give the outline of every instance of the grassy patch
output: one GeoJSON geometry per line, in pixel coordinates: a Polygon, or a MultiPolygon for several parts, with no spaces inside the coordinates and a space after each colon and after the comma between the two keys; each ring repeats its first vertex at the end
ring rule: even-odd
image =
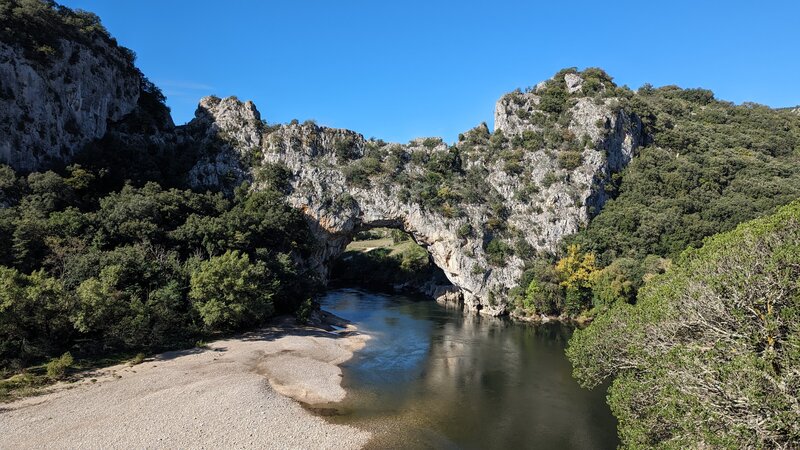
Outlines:
{"type": "MultiPolygon", "coordinates": [[[[139,356],[144,360],[144,354],[121,353],[98,358],[89,358],[77,359],[68,364],[64,364],[63,370],[57,374],[52,371],[48,376],[48,365],[52,366],[53,362],[28,367],[19,373],[0,379],[0,403],[10,402],[19,399],[44,393],[44,388],[52,385],[59,381],[74,382],[82,378],[87,372],[101,368],[138,360],[139,356]]],[[[64,363],[67,361],[58,361],[64,363]]]]}
{"type": "Polygon", "coordinates": [[[368,249],[377,248],[389,248],[393,246],[393,242],[391,238],[387,237],[387,238],[376,239],[357,241],[353,241],[346,246],[346,251],[364,251],[368,249]]]}

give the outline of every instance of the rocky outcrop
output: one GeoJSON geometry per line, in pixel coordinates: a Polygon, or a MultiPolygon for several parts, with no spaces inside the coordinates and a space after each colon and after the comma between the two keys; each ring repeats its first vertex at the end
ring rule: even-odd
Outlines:
{"type": "Polygon", "coordinates": [[[252,161],[260,156],[260,150],[265,132],[265,126],[253,102],[242,102],[234,97],[222,99],[215,97],[206,97],[201,100],[193,120],[178,130],[184,140],[188,140],[199,154],[199,159],[189,172],[189,183],[196,188],[220,188],[229,191],[248,177],[248,171],[252,161]]]}
{"type": "Polygon", "coordinates": [[[89,44],[61,39],[60,48],[48,62],[29,61],[18,47],[0,43],[0,161],[20,170],[38,170],[54,163],[69,162],[78,150],[101,137],[115,145],[98,146],[100,151],[113,151],[117,142],[128,150],[142,148],[143,160],[156,154],[165,161],[174,154],[191,187],[229,192],[246,179],[258,190],[268,182],[263,172],[276,163],[285,166],[292,173],[288,202],[304,212],[322,246],[309,263],[325,278],[330,264],[359,230],[375,227],[403,228],[422,246],[456,289],[432,286],[429,294],[446,303],[463,303],[467,310],[498,316],[509,311],[508,296],[520,282],[525,262],[540,252],[555,252],[563,236],[577,232],[607,201],[606,187],[613,173],[625,167],[641,142],[641,122],[621,108],[609,77],[567,70],[525,92],[515,91],[496,102],[494,133],[484,124],[464,133],[453,146],[433,137],[396,145],[368,139],[353,131],[321,127],[312,122],[268,126],[252,102],[212,97],[201,100],[194,121],[175,128],[158,96],[132,65],[131,56],[104,39],[89,44]]]}
{"type": "Polygon", "coordinates": [[[0,162],[22,171],[36,170],[48,167],[55,163],[67,162],[88,143],[105,135],[109,123],[120,120],[137,106],[142,80],[140,72],[133,66],[129,54],[98,38],[91,47],[72,40],[59,39],[58,50],[48,61],[33,61],[27,58],[21,46],[0,42],[0,162]]]}
{"type": "Polygon", "coordinates": [[[222,175],[251,179],[258,190],[261,168],[268,164],[284,164],[293,175],[288,201],[305,213],[323,246],[315,257],[314,266],[324,276],[332,259],[338,256],[357,231],[374,227],[397,227],[409,233],[428,253],[459,292],[440,292],[437,296],[448,302],[461,302],[469,310],[497,316],[508,311],[507,294],[520,283],[526,253],[555,250],[563,236],[577,232],[607,201],[606,186],[613,172],[621,170],[630,160],[640,143],[641,123],[617,106],[617,99],[606,95],[582,96],[583,79],[579,73],[568,73],[558,80],[566,92],[565,111],[558,115],[540,109],[542,91],[552,88],[547,82],[529,91],[512,93],[497,102],[494,134],[483,125],[464,134],[456,145],[449,146],[436,139],[419,139],[403,145],[365,139],[353,131],[321,127],[311,122],[267,128],[252,104],[232,99],[203,99],[196,121],[189,125],[196,135],[204,128],[209,142],[215,138],[225,143],[192,170],[194,185],[206,187],[219,181],[222,175]]]}

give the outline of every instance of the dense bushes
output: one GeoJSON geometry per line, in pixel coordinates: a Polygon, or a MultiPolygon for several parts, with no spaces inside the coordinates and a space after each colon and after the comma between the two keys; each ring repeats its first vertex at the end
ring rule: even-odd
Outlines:
{"type": "Polygon", "coordinates": [[[262,261],[252,263],[247,255],[234,251],[227,251],[224,255],[212,257],[208,260],[200,262],[198,268],[191,273],[189,297],[204,323],[209,329],[232,330],[262,322],[274,312],[272,301],[278,282],[262,261]]]}
{"type": "Polygon", "coordinates": [[[485,249],[487,261],[491,265],[500,267],[505,266],[507,259],[514,253],[512,247],[500,238],[493,238],[486,244],[485,249]]]}
{"type": "Polygon", "coordinates": [[[619,420],[620,435],[625,445],[633,448],[790,448],[800,440],[800,413],[797,396],[800,385],[800,219],[800,202],[794,202],[774,215],[741,225],[736,230],[709,238],[700,250],[688,250],[679,257],[671,270],[647,283],[640,292],[635,306],[619,301],[588,328],[576,332],[568,347],[568,355],[575,367],[575,375],[585,386],[595,386],[613,377],[608,401],[619,420]]]}
{"type": "Polygon", "coordinates": [[[599,260],[606,264],[621,256],[640,259],[649,254],[675,256],[688,246],[700,247],[703,237],[732,229],[739,223],[764,215],[777,207],[800,197],[800,116],[755,105],[736,106],[713,99],[713,94],[704,90],[683,90],[673,87],[654,89],[645,86],[629,102],[628,107],[642,118],[652,141],[631,163],[624,172],[618,187],[618,198],[608,203],[585,231],[571,240],[598,254],[599,260]]]}
{"type": "Polygon", "coordinates": [[[275,311],[291,312],[315,290],[315,281],[299,263],[315,246],[302,214],[284,203],[278,167],[263,191],[252,192],[243,184],[231,199],[215,194],[163,188],[152,182],[139,187],[128,185],[117,191],[106,192],[104,174],[72,165],[63,176],[52,172],[34,173],[22,178],[6,167],[0,167],[0,196],[5,206],[0,212],[0,367],[19,368],[70,351],[76,358],[115,351],[153,350],[192,343],[205,334],[238,329],[261,322],[275,311]]]}

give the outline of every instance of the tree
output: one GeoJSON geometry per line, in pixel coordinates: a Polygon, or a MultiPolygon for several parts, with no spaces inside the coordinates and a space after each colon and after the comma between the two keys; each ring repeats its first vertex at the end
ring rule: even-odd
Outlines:
{"type": "Polygon", "coordinates": [[[641,289],[635,306],[619,302],[587,328],[576,331],[566,352],[574,367],[574,374],[583,386],[593,387],[613,377],[608,399],[613,412],[618,417],[620,434],[625,446],[634,448],[790,448],[800,441],[800,404],[796,393],[800,391],[800,222],[800,201],[796,201],[773,215],[740,225],[736,230],[709,238],[700,250],[689,249],[681,255],[669,271],[654,278],[641,289]]]}
{"type": "Polygon", "coordinates": [[[29,275],[21,274],[16,270],[0,266],[0,365],[22,366],[55,351],[59,350],[70,337],[72,328],[68,318],[72,308],[71,298],[59,281],[38,271],[29,275]]]}
{"type": "Polygon", "coordinates": [[[206,327],[212,330],[229,331],[261,322],[272,314],[274,310],[272,298],[279,285],[278,280],[272,278],[265,265],[260,262],[252,263],[247,255],[236,251],[227,251],[223,255],[201,262],[191,275],[189,296],[206,327]]]}
{"type": "Polygon", "coordinates": [[[77,311],[73,318],[73,322],[77,330],[83,333],[102,333],[112,328],[121,318],[125,316],[128,305],[125,293],[119,288],[122,265],[110,265],[103,268],[98,277],[92,277],[82,282],[76,290],[78,301],[77,311]]]}
{"type": "Polygon", "coordinates": [[[591,294],[591,289],[598,270],[595,263],[595,257],[593,253],[581,253],[579,245],[570,245],[567,251],[567,255],[557,262],[555,269],[561,280],[561,286],[565,289],[566,297],[566,308],[567,312],[574,315],[580,313],[588,305],[591,294]]]}
{"type": "Polygon", "coordinates": [[[632,303],[635,299],[637,288],[636,280],[642,278],[639,274],[641,267],[638,261],[631,258],[619,258],[610,265],[595,273],[592,282],[592,302],[593,306],[603,309],[607,309],[618,302],[627,302],[632,303]]]}

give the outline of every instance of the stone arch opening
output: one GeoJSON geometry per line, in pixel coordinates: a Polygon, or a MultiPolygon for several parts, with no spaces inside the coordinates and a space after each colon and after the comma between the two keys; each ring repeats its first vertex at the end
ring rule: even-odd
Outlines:
{"type": "Polygon", "coordinates": [[[329,266],[329,282],[331,286],[365,288],[379,291],[420,295],[450,306],[463,306],[461,290],[450,282],[443,269],[437,265],[427,246],[412,233],[407,232],[401,222],[390,220],[378,220],[370,223],[361,223],[343,237],[341,251],[332,256],[329,266]]]}

